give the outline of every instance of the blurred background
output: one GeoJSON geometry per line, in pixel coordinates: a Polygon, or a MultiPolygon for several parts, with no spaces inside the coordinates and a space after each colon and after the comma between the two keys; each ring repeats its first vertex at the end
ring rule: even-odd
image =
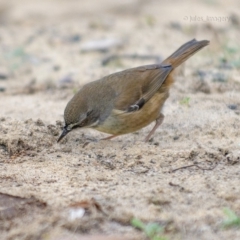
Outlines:
{"type": "MultiPolygon", "coordinates": [[[[105,75],[128,68],[151,63],[159,62],[169,55],[185,42],[195,38],[199,40],[206,39],[211,41],[210,46],[196,55],[190,62],[184,74],[196,75],[200,78],[209,79],[210,84],[222,83],[230,78],[239,83],[239,73],[240,63],[239,50],[240,2],[236,0],[227,1],[214,0],[194,1],[186,0],[182,1],[172,0],[130,0],[116,1],[108,0],[96,1],[90,0],[86,1],[76,0],[43,0],[39,1],[25,0],[18,1],[10,0],[0,0],[0,92],[32,94],[42,90],[71,89],[67,97],[61,91],[60,98],[67,98],[83,84],[97,79],[105,75]]],[[[184,89],[186,87],[176,84],[178,88],[184,89]]],[[[217,90],[223,87],[216,85],[217,90]]]]}

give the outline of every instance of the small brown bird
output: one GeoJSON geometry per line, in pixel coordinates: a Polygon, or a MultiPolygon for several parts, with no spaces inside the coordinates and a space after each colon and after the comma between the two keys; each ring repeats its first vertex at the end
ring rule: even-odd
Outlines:
{"type": "Polygon", "coordinates": [[[98,80],[89,83],[83,86],[73,97],[67,105],[64,112],[65,125],[63,131],[58,140],[58,142],[71,131],[74,129],[88,127],[113,135],[104,139],[110,139],[116,136],[129,133],[134,132],[150,124],[151,122],[156,121],[156,124],[144,140],[148,141],[163,121],[164,116],[161,112],[163,105],[169,95],[169,89],[173,82],[173,70],[181,64],[195,53],[210,43],[206,40],[200,41],[193,39],[183,45],[175,52],[160,64],[147,65],[129,69],[109,75],[98,80]]]}

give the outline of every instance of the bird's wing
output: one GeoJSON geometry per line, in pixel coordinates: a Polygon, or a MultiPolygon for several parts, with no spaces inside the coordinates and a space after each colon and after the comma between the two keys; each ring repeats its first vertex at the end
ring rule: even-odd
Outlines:
{"type": "Polygon", "coordinates": [[[129,84],[125,84],[125,89],[121,89],[121,94],[117,97],[115,105],[115,109],[121,110],[125,112],[131,112],[140,110],[144,105],[160,88],[169,74],[173,69],[171,65],[148,65],[132,69],[130,69],[129,72],[125,73],[125,81],[129,82],[129,84]]]}

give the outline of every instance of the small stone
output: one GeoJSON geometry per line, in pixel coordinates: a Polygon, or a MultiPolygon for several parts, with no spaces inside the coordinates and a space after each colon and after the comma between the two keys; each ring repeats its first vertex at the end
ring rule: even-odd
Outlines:
{"type": "Polygon", "coordinates": [[[235,110],[239,107],[235,104],[230,104],[229,103],[228,108],[232,110],[235,110]]]}
{"type": "Polygon", "coordinates": [[[4,80],[8,79],[8,75],[4,73],[0,73],[0,80],[4,80]]]}
{"type": "Polygon", "coordinates": [[[73,35],[68,37],[68,41],[73,43],[78,42],[81,40],[81,36],[79,34],[75,34],[73,35]]]}
{"type": "Polygon", "coordinates": [[[181,137],[177,136],[174,136],[173,139],[175,141],[179,139],[181,137]]]}

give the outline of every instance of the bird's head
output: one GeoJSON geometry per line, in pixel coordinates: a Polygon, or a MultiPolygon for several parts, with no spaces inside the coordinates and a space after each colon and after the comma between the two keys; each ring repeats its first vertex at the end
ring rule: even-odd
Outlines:
{"type": "Polygon", "coordinates": [[[89,108],[85,102],[86,101],[75,101],[78,99],[73,98],[68,104],[65,109],[64,114],[65,125],[61,134],[57,141],[58,142],[62,139],[70,132],[75,129],[79,128],[88,127],[93,127],[97,125],[99,120],[98,119],[98,112],[93,110],[89,108]]]}

